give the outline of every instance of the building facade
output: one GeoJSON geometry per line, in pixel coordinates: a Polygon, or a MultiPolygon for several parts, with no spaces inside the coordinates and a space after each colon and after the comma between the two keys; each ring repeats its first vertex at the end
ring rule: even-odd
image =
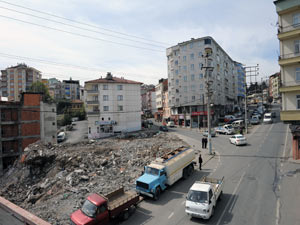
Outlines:
{"type": "Polygon", "coordinates": [[[171,109],[171,118],[175,123],[183,126],[198,127],[207,126],[207,80],[209,77],[209,81],[212,109],[211,111],[213,123],[217,122],[218,118],[234,111],[235,107],[238,103],[238,94],[243,92],[241,84],[239,93],[237,82],[238,70],[242,81],[241,63],[234,62],[212,37],[204,37],[184,42],[167,49],[168,67],[168,76],[169,106],[171,109]],[[208,66],[214,70],[207,71],[204,67],[205,59],[206,55],[205,50],[210,48],[209,62],[208,66]]]}
{"type": "Polygon", "coordinates": [[[273,102],[279,102],[280,100],[280,94],[279,90],[280,86],[280,73],[276,73],[272,75],[269,78],[269,96],[273,98],[273,102]]]}
{"type": "Polygon", "coordinates": [[[63,80],[63,85],[62,83],[63,91],[63,98],[70,100],[74,100],[76,99],[80,100],[80,85],[79,80],[75,80],[69,79],[71,80],[63,80]]]}
{"type": "Polygon", "coordinates": [[[57,140],[56,134],[57,130],[56,117],[56,105],[42,102],[42,95],[28,92],[21,94],[21,102],[3,101],[0,102],[0,112],[1,116],[0,121],[0,173],[18,157],[28,145],[37,141],[38,140],[42,140],[45,145],[49,143],[56,144],[57,140]]]}
{"type": "Polygon", "coordinates": [[[168,101],[169,100],[165,98],[169,95],[166,95],[166,92],[168,92],[168,79],[162,79],[164,78],[160,79],[158,85],[157,84],[155,88],[156,98],[156,108],[155,119],[162,122],[164,119],[164,121],[168,119],[169,118],[165,116],[168,114],[164,112],[167,110],[168,110],[166,106],[166,101],[168,101]]]}
{"type": "Polygon", "coordinates": [[[121,78],[113,77],[111,73],[107,73],[107,77],[85,82],[85,102],[88,121],[88,138],[99,138],[108,136],[114,133],[136,131],[141,129],[141,83],[121,78]]]}
{"type": "Polygon", "coordinates": [[[150,117],[154,117],[155,114],[157,110],[156,103],[156,90],[154,85],[149,85],[143,84],[141,87],[142,111],[144,116],[149,118],[150,117]]]}
{"type": "MultiPolygon", "coordinates": [[[[276,11],[278,15],[278,37],[280,45],[280,54],[279,61],[281,76],[281,85],[280,89],[282,101],[282,108],[280,115],[281,120],[294,126],[300,125],[300,65],[299,67],[300,59],[300,2],[296,0],[278,0],[273,2],[276,6],[276,11]]],[[[299,159],[300,143],[300,130],[292,129],[293,139],[293,146],[294,158],[299,159]]]]}
{"type": "Polygon", "coordinates": [[[10,101],[19,101],[20,99],[20,93],[25,92],[30,90],[31,85],[35,82],[39,81],[41,82],[42,81],[41,76],[41,72],[35,69],[36,68],[29,67],[25,64],[17,64],[19,65],[13,67],[9,67],[4,70],[1,70],[1,75],[2,79],[1,84],[2,93],[3,97],[8,97],[9,102],[10,101]]]}

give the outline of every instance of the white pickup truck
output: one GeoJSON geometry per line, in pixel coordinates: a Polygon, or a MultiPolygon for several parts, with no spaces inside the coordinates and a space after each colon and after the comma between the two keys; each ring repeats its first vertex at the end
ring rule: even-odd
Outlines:
{"type": "Polygon", "coordinates": [[[186,198],[186,202],[185,211],[189,216],[198,218],[209,219],[213,216],[214,212],[217,202],[222,194],[223,187],[224,183],[224,176],[220,179],[204,177],[199,181],[195,182],[190,189],[186,198]]]}
{"type": "Polygon", "coordinates": [[[234,133],[234,127],[233,129],[232,125],[226,125],[228,124],[221,126],[215,128],[215,132],[218,134],[223,134],[230,135],[234,133]]]}

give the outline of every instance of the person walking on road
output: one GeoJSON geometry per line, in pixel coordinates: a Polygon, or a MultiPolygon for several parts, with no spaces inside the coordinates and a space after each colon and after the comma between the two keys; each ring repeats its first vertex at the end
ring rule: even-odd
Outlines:
{"type": "Polygon", "coordinates": [[[205,137],[203,137],[202,140],[202,149],[206,148],[205,147],[205,137]]]}
{"type": "Polygon", "coordinates": [[[204,141],[204,148],[206,149],[207,148],[207,144],[208,140],[205,136],[204,141]]]}
{"type": "Polygon", "coordinates": [[[203,161],[200,153],[199,158],[199,170],[202,170],[202,163],[203,161]]]}

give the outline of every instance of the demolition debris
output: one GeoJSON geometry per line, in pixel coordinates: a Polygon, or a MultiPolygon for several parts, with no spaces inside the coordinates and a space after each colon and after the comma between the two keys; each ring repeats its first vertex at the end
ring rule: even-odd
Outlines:
{"type": "Polygon", "coordinates": [[[86,197],[91,193],[97,193],[104,194],[124,185],[126,190],[134,188],[135,179],[142,173],[144,166],[150,163],[154,159],[174,149],[187,144],[171,133],[138,132],[130,135],[121,135],[117,137],[107,139],[86,141],[74,145],[68,144],[44,146],[40,141],[32,144],[26,148],[20,160],[13,165],[0,180],[0,195],[7,199],[31,212],[52,224],[60,225],[69,223],[69,215],[81,206],[86,197]]]}

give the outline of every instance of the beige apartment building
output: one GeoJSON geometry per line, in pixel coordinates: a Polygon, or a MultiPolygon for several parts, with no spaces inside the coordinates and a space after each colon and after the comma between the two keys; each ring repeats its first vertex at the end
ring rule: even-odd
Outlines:
{"type": "Polygon", "coordinates": [[[280,84],[280,73],[276,73],[272,75],[269,78],[269,96],[273,98],[273,102],[278,102],[279,104],[280,98],[280,90],[279,92],[280,84]]]}
{"type": "Polygon", "coordinates": [[[33,82],[42,81],[41,76],[41,72],[35,69],[36,68],[29,67],[25,64],[18,64],[17,66],[9,67],[4,70],[1,70],[1,75],[2,79],[1,83],[2,95],[4,97],[8,97],[9,102],[10,101],[20,101],[20,93],[23,92],[29,91],[30,88],[33,82]]]}
{"type": "Polygon", "coordinates": [[[159,84],[155,86],[156,100],[156,106],[157,110],[155,114],[155,119],[158,121],[168,121],[166,120],[170,119],[170,110],[168,106],[168,79],[163,79],[163,78],[159,80],[159,84]]]}
{"type": "Polygon", "coordinates": [[[300,159],[300,63],[300,0],[278,0],[274,2],[278,16],[278,37],[280,44],[280,50],[279,63],[281,71],[281,85],[280,90],[282,97],[282,108],[280,115],[281,120],[291,124],[291,129],[293,136],[293,143],[294,159],[300,159]]]}

